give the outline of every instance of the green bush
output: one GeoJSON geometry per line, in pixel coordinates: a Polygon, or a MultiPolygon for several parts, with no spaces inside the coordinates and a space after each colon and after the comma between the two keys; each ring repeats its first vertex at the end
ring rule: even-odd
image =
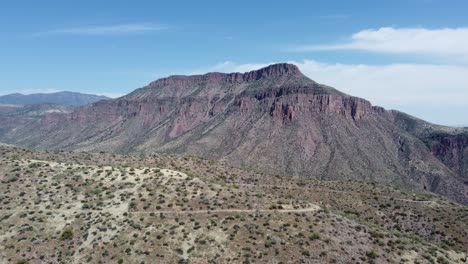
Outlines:
{"type": "Polygon", "coordinates": [[[320,235],[317,233],[313,232],[309,237],[310,240],[315,240],[320,239],[320,235]]]}
{"type": "Polygon", "coordinates": [[[368,252],[367,251],[366,256],[370,259],[374,259],[378,257],[378,254],[373,250],[372,250],[368,252]]]}
{"type": "Polygon", "coordinates": [[[73,234],[73,229],[70,227],[68,227],[63,230],[65,231],[63,231],[61,236],[62,240],[71,240],[73,238],[74,232],[73,234]]]}

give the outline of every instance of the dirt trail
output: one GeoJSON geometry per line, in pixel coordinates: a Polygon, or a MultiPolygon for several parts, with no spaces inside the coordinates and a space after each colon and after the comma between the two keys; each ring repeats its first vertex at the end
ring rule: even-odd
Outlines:
{"type": "MultiPolygon", "coordinates": [[[[150,213],[159,214],[188,214],[221,213],[244,213],[267,212],[290,213],[313,212],[322,209],[318,206],[315,205],[307,208],[291,209],[225,209],[203,210],[194,210],[192,211],[188,210],[184,211],[168,210],[146,211],[126,211],[127,213],[132,214],[152,214],[150,213]]],[[[100,210],[64,210],[27,210],[13,209],[11,210],[0,210],[0,213],[17,213],[34,212],[38,212],[65,213],[70,213],[74,214],[91,212],[94,213],[116,213],[121,214],[123,211],[106,209],[100,210]]]]}
{"type": "MultiPolygon", "coordinates": [[[[415,203],[421,203],[431,205],[439,205],[436,201],[430,200],[415,200],[400,198],[391,197],[382,195],[376,195],[368,193],[364,193],[347,191],[343,191],[328,189],[320,189],[321,192],[328,192],[335,193],[350,194],[364,196],[369,196],[376,197],[384,199],[399,201],[415,203]]],[[[232,184],[235,185],[239,186],[256,187],[268,187],[272,188],[274,187],[278,187],[278,185],[263,184],[232,184]]],[[[280,188],[295,189],[313,189],[313,187],[290,186],[283,186],[280,188]]]]}

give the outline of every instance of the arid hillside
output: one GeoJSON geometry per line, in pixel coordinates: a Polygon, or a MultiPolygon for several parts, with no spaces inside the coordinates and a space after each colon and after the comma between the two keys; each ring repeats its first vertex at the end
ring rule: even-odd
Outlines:
{"type": "Polygon", "coordinates": [[[108,153],[96,153],[30,150],[2,144],[0,151],[0,263],[176,263],[363,263],[466,263],[468,247],[468,208],[431,193],[408,193],[384,186],[356,181],[327,181],[275,176],[237,169],[226,164],[195,157],[148,155],[127,156],[108,153]]]}

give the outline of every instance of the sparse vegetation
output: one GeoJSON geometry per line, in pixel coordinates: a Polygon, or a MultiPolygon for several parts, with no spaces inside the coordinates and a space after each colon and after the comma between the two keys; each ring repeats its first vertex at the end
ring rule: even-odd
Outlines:
{"type": "Polygon", "coordinates": [[[467,223],[456,219],[466,219],[468,212],[465,207],[440,198],[415,196],[386,187],[354,181],[334,182],[276,177],[230,167],[225,164],[193,157],[182,157],[150,155],[137,157],[103,153],[86,153],[38,151],[0,146],[0,180],[4,181],[12,176],[17,176],[18,180],[0,184],[0,251],[14,262],[19,257],[31,263],[44,262],[71,262],[76,259],[83,263],[183,262],[193,259],[204,259],[221,263],[267,263],[273,259],[286,263],[312,261],[319,263],[370,262],[378,263],[401,262],[422,259],[435,263],[456,262],[466,258],[467,238],[467,223]],[[22,159],[10,159],[13,155],[22,159]]]}

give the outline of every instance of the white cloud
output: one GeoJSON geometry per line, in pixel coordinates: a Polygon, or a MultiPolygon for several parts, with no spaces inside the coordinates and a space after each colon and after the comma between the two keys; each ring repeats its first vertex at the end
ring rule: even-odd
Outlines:
{"type": "MultiPolygon", "coordinates": [[[[301,62],[291,61],[290,63],[296,64],[305,75],[318,82],[334,87],[343,92],[370,100],[375,105],[379,105],[389,109],[395,109],[407,112],[429,121],[441,124],[452,125],[464,124],[468,122],[468,75],[468,67],[443,65],[423,64],[401,64],[379,65],[324,63],[312,60],[305,60],[301,62]]],[[[225,62],[211,67],[210,71],[237,72],[244,72],[260,68],[269,64],[236,64],[232,62],[225,62]]]]}
{"type": "Polygon", "coordinates": [[[316,51],[339,50],[356,50],[372,52],[400,54],[404,54],[427,55],[468,61],[468,28],[449,28],[437,29],[415,28],[400,28],[385,27],[378,29],[368,29],[357,32],[350,37],[350,41],[343,43],[339,43],[320,45],[304,45],[293,48],[296,51],[316,51]]]}
{"type": "Polygon", "coordinates": [[[293,62],[302,70],[304,74],[317,81],[323,83],[333,86],[345,92],[366,98],[383,105],[398,106],[416,104],[435,104],[440,103],[460,106],[464,105],[468,105],[468,67],[442,65],[420,64],[394,64],[377,66],[373,65],[353,64],[337,64],[321,63],[316,61],[306,60],[302,62],[293,62]]]}
{"type": "Polygon", "coordinates": [[[50,35],[118,35],[136,33],[145,33],[159,31],[167,29],[167,26],[157,24],[145,23],[135,23],[131,24],[102,25],[81,27],[64,28],[41,32],[34,34],[39,36],[50,35]]]}

